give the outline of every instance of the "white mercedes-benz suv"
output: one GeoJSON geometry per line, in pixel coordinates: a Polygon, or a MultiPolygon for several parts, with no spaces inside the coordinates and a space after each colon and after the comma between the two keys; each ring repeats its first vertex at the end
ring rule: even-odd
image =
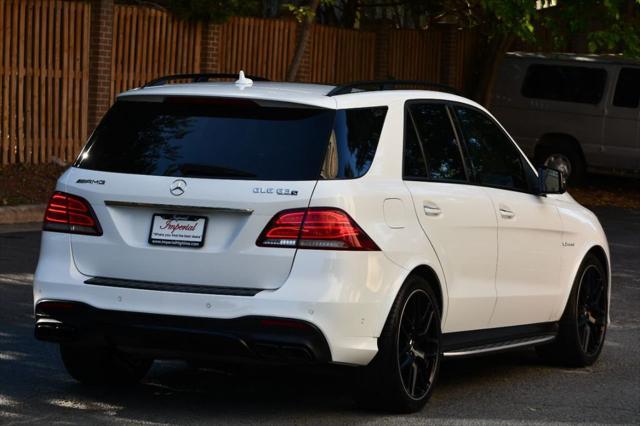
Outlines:
{"type": "Polygon", "coordinates": [[[596,217],[565,193],[561,173],[551,169],[536,171],[501,125],[482,106],[444,90],[397,90],[403,82],[364,82],[338,86],[251,81],[242,74],[237,82],[207,81],[224,75],[186,75],[166,77],[120,95],[73,164],[61,177],[46,210],[40,257],[34,281],[35,333],[38,339],[60,343],[62,359],[70,375],[84,383],[125,384],[141,380],[155,359],[216,360],[275,363],[343,364],[357,367],[358,402],[399,412],[420,410],[431,395],[443,357],[461,357],[521,347],[534,347],[545,360],[576,367],[591,365],[601,352],[608,322],[610,271],[608,242],[596,217]]]}

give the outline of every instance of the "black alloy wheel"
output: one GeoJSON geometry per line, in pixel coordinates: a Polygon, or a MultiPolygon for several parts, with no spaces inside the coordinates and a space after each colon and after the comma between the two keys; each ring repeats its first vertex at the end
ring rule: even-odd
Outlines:
{"type": "Polygon", "coordinates": [[[368,366],[359,368],[354,396],[358,404],[369,409],[400,413],[409,413],[421,410],[430,398],[436,383],[441,362],[441,323],[440,306],[432,286],[423,276],[411,275],[407,279],[396,297],[378,341],[378,352],[368,366]]]}
{"type": "Polygon", "coordinates": [[[404,390],[411,399],[420,400],[429,392],[434,382],[440,360],[439,353],[439,333],[436,322],[439,321],[438,314],[426,292],[421,289],[416,289],[408,296],[402,311],[397,339],[398,359],[398,366],[404,390]]]}
{"type": "Polygon", "coordinates": [[[606,311],[607,303],[605,279],[595,265],[589,265],[582,273],[578,298],[577,323],[579,340],[583,351],[588,356],[592,356],[599,352],[603,343],[606,329],[606,311]]]}
{"type": "Polygon", "coordinates": [[[608,277],[602,261],[591,252],[584,259],[576,275],[570,296],[559,324],[559,331],[555,341],[535,348],[542,359],[550,363],[570,367],[584,367],[592,365],[598,358],[603,348],[607,329],[609,300],[608,287],[608,277]]]}

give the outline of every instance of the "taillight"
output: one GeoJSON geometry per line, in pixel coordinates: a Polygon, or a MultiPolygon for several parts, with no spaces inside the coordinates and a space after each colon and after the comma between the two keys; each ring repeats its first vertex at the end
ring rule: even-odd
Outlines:
{"type": "Polygon", "coordinates": [[[306,209],[285,210],[275,215],[263,231],[255,244],[264,247],[284,247],[308,249],[348,250],[375,251],[380,250],[373,240],[359,227],[347,213],[339,209],[315,207],[306,209]]]}
{"type": "Polygon", "coordinates": [[[45,212],[43,230],[49,231],[102,236],[102,231],[98,221],[89,203],[83,198],[61,192],[55,192],[50,199],[45,212]]]}

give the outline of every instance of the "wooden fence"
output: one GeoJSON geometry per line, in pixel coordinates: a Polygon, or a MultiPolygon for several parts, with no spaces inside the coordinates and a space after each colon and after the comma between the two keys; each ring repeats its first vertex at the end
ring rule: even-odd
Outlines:
{"type": "Polygon", "coordinates": [[[372,79],[374,75],[375,43],[375,33],[318,26],[313,28],[310,50],[310,61],[311,65],[309,82],[333,83],[357,80],[372,79]]]}
{"type": "Polygon", "coordinates": [[[181,21],[166,12],[146,7],[116,5],[114,12],[112,74],[112,87],[111,94],[113,102],[116,95],[128,89],[138,87],[158,76],[172,74],[199,72],[200,68],[202,24],[181,21]]]}
{"type": "Polygon", "coordinates": [[[283,80],[295,49],[297,27],[295,22],[283,20],[272,20],[253,18],[233,18],[221,26],[220,33],[220,46],[219,57],[220,71],[236,73],[243,68],[248,74],[259,75],[274,80],[283,80]]]}
{"type": "MultiPolygon", "coordinates": [[[[68,162],[72,161],[91,130],[88,125],[89,85],[89,50],[91,43],[91,3],[87,1],[39,0],[0,0],[0,128],[1,164],[50,162],[55,158],[68,162]]],[[[114,9],[110,98],[112,103],[117,94],[161,75],[202,71],[204,50],[206,24],[178,20],[166,11],[141,6],[116,5],[114,9]]],[[[295,21],[253,18],[233,18],[217,27],[217,48],[210,51],[216,65],[205,71],[236,73],[239,69],[274,80],[283,80],[294,52],[297,28],[295,21]]],[[[331,83],[374,78],[377,36],[375,32],[349,30],[317,25],[312,28],[310,45],[303,61],[301,81],[331,83]]],[[[394,78],[440,80],[443,54],[443,33],[437,29],[427,31],[393,30],[389,33],[387,66],[389,74],[394,78]]],[[[465,56],[471,45],[465,36],[458,55],[465,56]]]]}
{"type": "Polygon", "coordinates": [[[0,131],[2,155],[2,164],[21,162],[31,163],[48,162],[54,157],[69,159],[78,151],[87,133],[90,6],[86,3],[45,0],[1,0],[0,5],[0,73],[1,88],[0,115],[0,131]]]}
{"type": "Polygon", "coordinates": [[[397,78],[412,80],[421,80],[439,81],[441,73],[441,60],[442,32],[436,29],[428,31],[400,30],[391,32],[389,43],[389,63],[388,67],[390,76],[397,78]]]}

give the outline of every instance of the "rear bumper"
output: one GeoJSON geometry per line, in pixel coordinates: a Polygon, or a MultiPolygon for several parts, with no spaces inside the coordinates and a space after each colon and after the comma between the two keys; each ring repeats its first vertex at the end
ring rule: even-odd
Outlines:
{"type": "MultiPolygon", "coordinates": [[[[342,252],[303,250],[298,252],[292,269],[284,284],[276,290],[263,290],[254,295],[214,294],[174,288],[144,285],[139,282],[95,282],[97,278],[81,274],[75,266],[68,234],[43,232],[40,257],[34,280],[34,303],[51,300],[78,302],[102,311],[115,312],[124,317],[130,315],[158,315],[164,318],[190,318],[194,323],[211,325],[215,330],[235,329],[237,322],[246,318],[283,318],[302,321],[313,326],[322,334],[330,353],[327,357],[313,354],[315,358],[343,364],[367,365],[378,352],[377,341],[396,293],[408,272],[391,261],[381,252],[342,252]]],[[[231,333],[251,349],[252,337],[231,333]]],[[[44,322],[39,333],[49,333],[55,327],[44,322]]],[[[122,268],[113,270],[114,277],[127,274],[122,268]]],[[[141,331],[143,335],[150,333],[148,328],[141,331]]],[[[61,328],[60,333],[64,334],[66,329],[61,328]]]]}
{"type": "Polygon", "coordinates": [[[231,319],[201,318],[103,310],[78,302],[45,300],[37,303],[35,310],[36,319],[35,336],[41,340],[62,343],[112,345],[125,352],[141,354],[153,357],[191,359],[228,359],[236,361],[257,361],[281,363],[326,363],[332,360],[326,339],[318,328],[308,322],[278,318],[256,317],[246,317],[231,319]]]}

